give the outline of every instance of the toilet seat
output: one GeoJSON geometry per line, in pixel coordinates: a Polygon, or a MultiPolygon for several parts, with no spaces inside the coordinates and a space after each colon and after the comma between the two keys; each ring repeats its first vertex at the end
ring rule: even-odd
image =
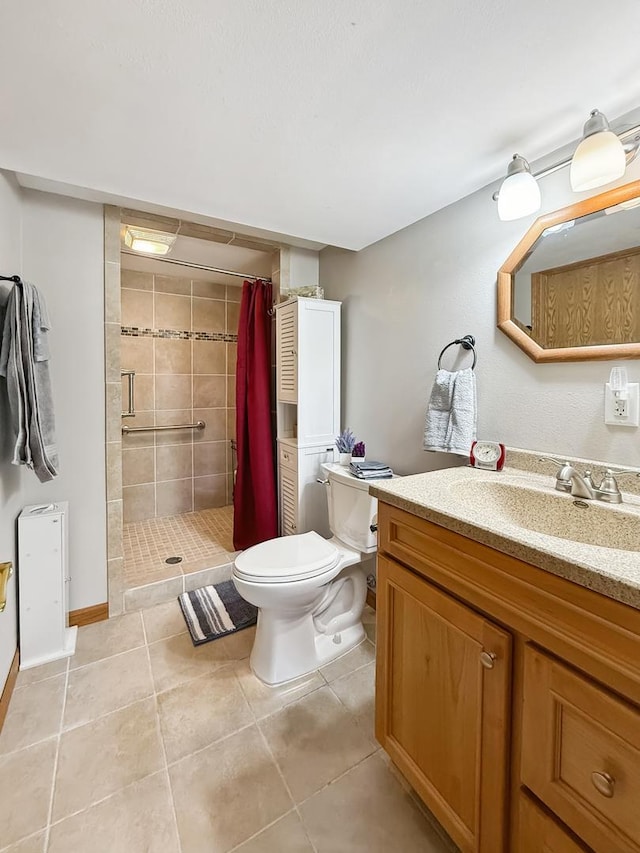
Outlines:
{"type": "Polygon", "coordinates": [[[255,583],[283,583],[311,579],[332,571],[339,565],[342,555],[336,546],[313,531],[307,533],[276,538],[256,545],[239,554],[235,561],[234,573],[240,578],[255,583]]]}

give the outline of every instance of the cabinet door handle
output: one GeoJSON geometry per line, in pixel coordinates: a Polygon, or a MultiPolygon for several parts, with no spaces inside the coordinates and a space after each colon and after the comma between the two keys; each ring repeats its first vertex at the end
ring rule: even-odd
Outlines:
{"type": "Polygon", "coordinates": [[[292,530],[296,530],[297,528],[296,524],[292,523],[290,525],[290,529],[292,530]]]}
{"type": "Polygon", "coordinates": [[[591,775],[591,781],[598,792],[606,798],[611,798],[614,796],[615,782],[615,778],[608,773],[595,771],[591,775]]]}
{"type": "Polygon", "coordinates": [[[493,669],[497,658],[497,654],[490,652],[482,651],[480,655],[480,661],[483,667],[487,669],[493,669]]]}

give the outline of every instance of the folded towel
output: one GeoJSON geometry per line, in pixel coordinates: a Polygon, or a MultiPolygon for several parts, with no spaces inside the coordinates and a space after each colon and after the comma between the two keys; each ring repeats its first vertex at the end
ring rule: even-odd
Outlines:
{"type": "Polygon", "coordinates": [[[476,393],[476,380],[474,372],[470,367],[462,370],[453,372],[442,369],[437,371],[426,414],[423,446],[425,450],[447,452],[467,456],[476,437],[477,410],[476,393]]]}
{"type": "Polygon", "coordinates": [[[358,462],[357,458],[350,463],[350,472],[360,479],[369,480],[393,478],[393,472],[391,468],[384,463],[373,461],[364,461],[358,462]]]}

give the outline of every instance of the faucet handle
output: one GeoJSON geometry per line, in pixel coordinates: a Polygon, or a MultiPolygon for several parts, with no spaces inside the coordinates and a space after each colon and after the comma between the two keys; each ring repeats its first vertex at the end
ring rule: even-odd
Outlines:
{"type": "Polygon", "coordinates": [[[640,477],[640,471],[632,470],[615,470],[607,468],[605,472],[605,478],[611,476],[620,477],[618,476],[630,475],[640,477]]]}
{"type": "Polygon", "coordinates": [[[572,484],[570,477],[565,476],[566,469],[571,467],[568,461],[563,461],[554,457],[543,456],[537,459],[541,462],[546,461],[551,462],[559,466],[559,467],[556,473],[556,485],[555,487],[557,491],[571,492],[572,484]]]}
{"type": "Polygon", "coordinates": [[[547,456],[540,456],[537,461],[541,462],[546,461],[554,463],[561,467],[566,466],[570,464],[567,460],[563,461],[555,457],[547,456]]]}

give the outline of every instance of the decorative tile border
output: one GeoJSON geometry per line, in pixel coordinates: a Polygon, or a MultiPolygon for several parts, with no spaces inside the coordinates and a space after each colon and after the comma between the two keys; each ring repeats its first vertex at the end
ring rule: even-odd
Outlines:
{"type": "Polygon", "coordinates": [[[121,336],[158,338],[167,339],[193,340],[204,341],[220,341],[237,343],[238,339],[238,335],[233,333],[219,333],[177,330],[142,328],[126,326],[121,326],[121,336]]]}

